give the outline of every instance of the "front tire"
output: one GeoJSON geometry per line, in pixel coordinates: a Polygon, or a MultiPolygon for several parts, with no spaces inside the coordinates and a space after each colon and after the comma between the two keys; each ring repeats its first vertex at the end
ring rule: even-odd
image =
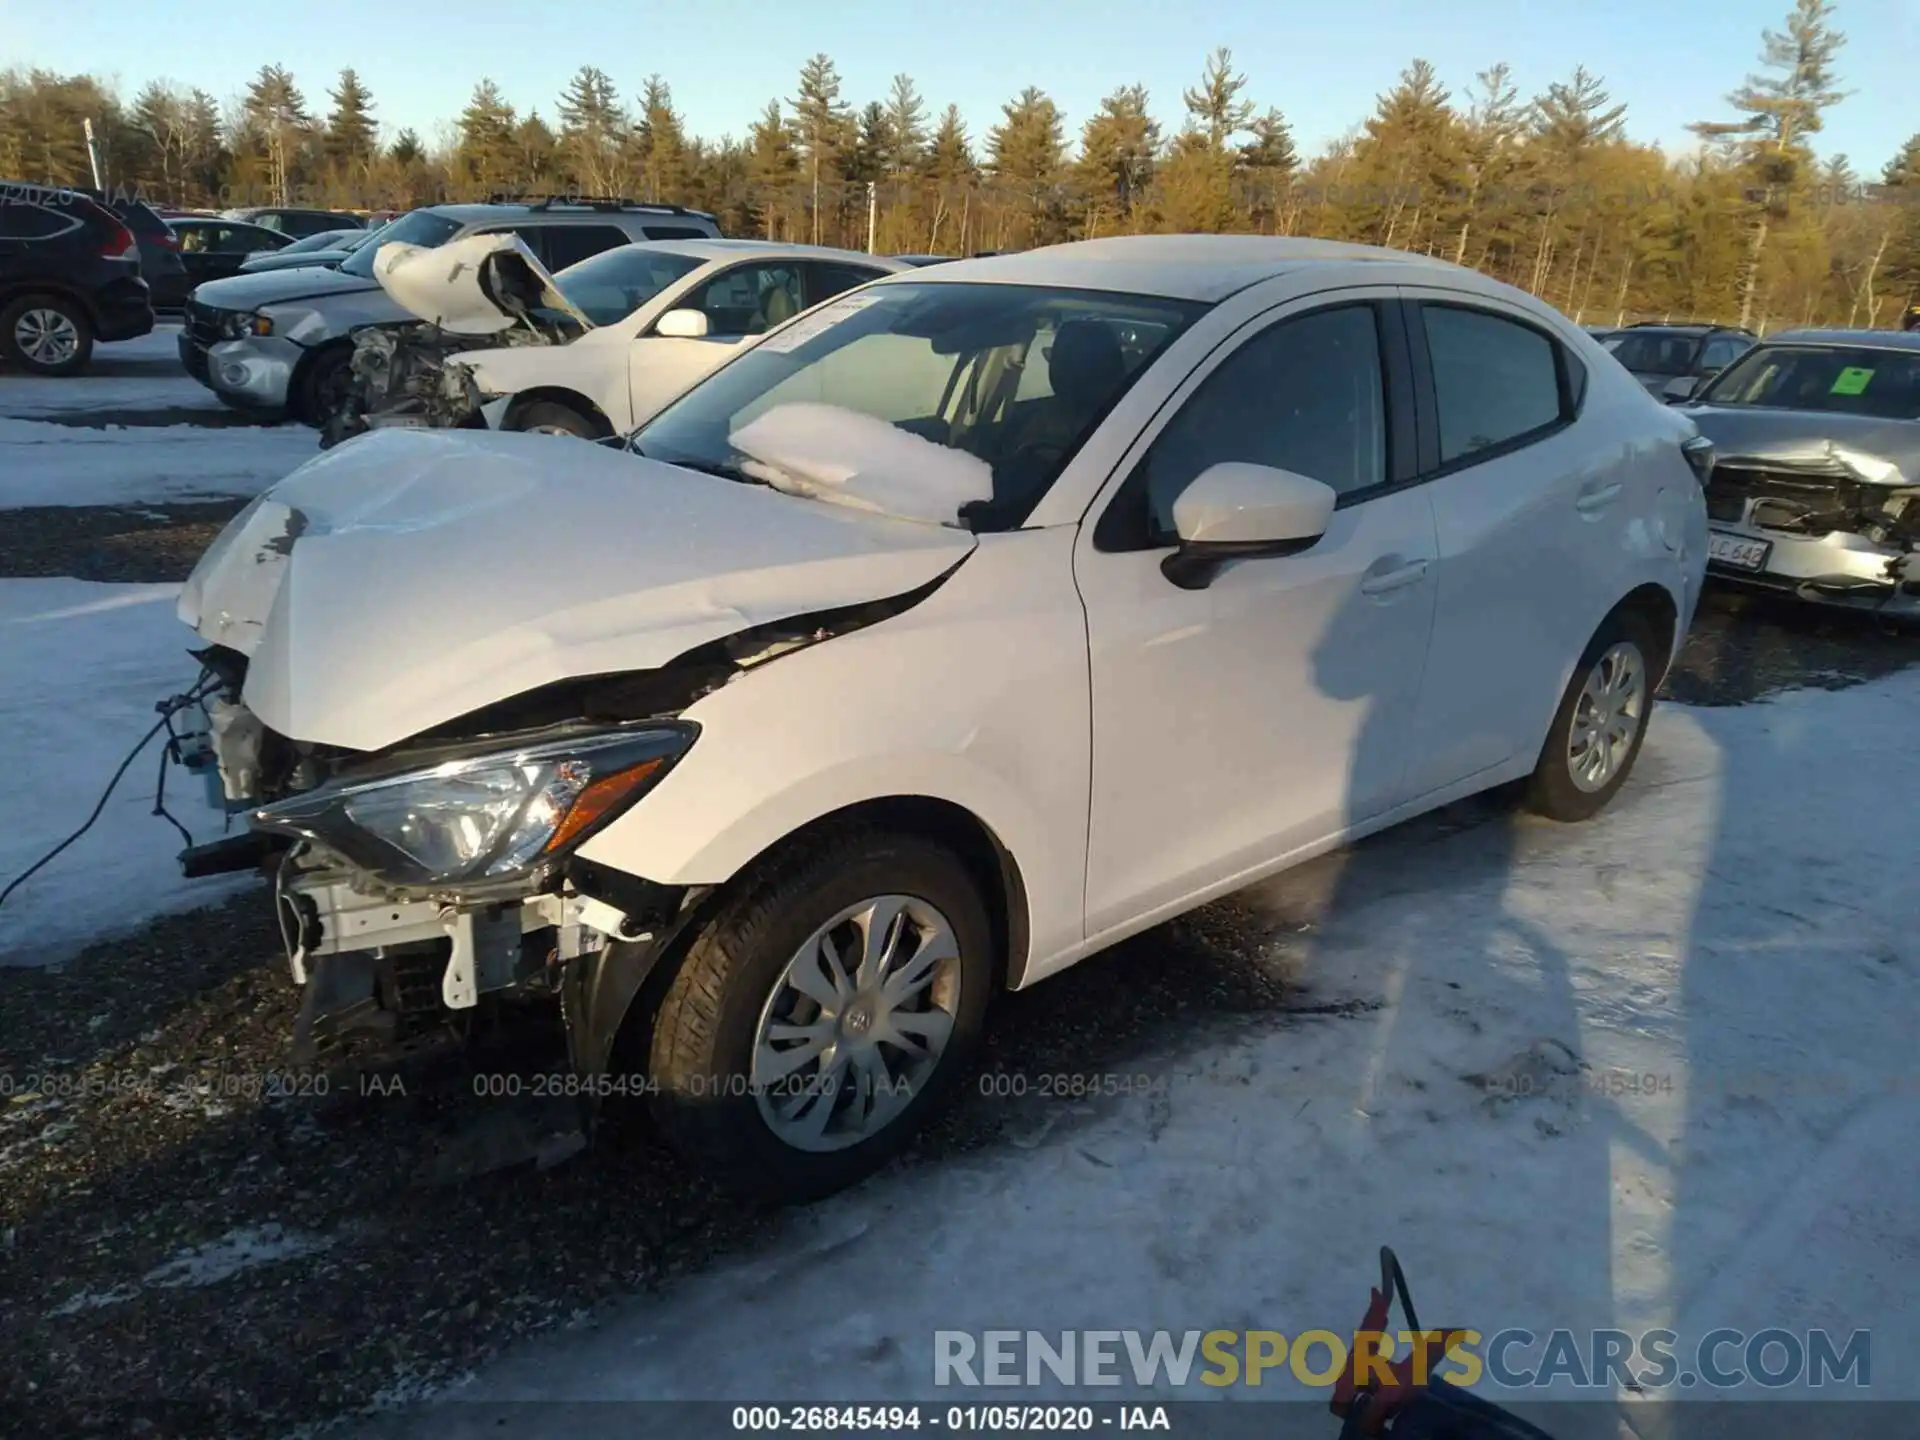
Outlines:
{"type": "Polygon", "coordinates": [[[32,295],[17,300],[0,312],[0,358],[29,374],[50,377],[82,373],[89,363],[94,342],[93,326],[83,308],[71,301],[55,295],[32,295]]]}
{"type": "Polygon", "coordinates": [[[995,975],[993,930],[978,885],[956,855],[920,837],[863,827],[829,832],[758,862],[693,943],[663,997],[650,1041],[651,1111],[662,1134],[685,1159],[729,1192],[777,1204],[816,1199],[854,1184],[883,1166],[950,1097],[978,1044],[995,975]]]}
{"type": "Polygon", "coordinates": [[[352,348],[347,344],[322,350],[310,360],[299,385],[297,409],[299,418],[310,427],[324,431],[333,417],[347,405],[353,378],[351,370],[352,348]]]}
{"type": "Polygon", "coordinates": [[[1656,650],[1650,628],[1632,612],[1616,612],[1603,623],[1577,664],[1553,720],[1528,787],[1528,807],[1543,815],[1564,822],[1582,821],[1600,812],[1625,783],[1643,743],[1654,700],[1653,658],[1656,650]]]}

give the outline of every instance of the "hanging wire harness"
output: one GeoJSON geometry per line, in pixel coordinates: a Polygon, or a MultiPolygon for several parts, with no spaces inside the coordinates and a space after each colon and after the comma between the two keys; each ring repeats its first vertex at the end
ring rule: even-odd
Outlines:
{"type": "Polygon", "coordinates": [[[189,848],[193,843],[190,832],[165,806],[165,783],[168,764],[180,761],[181,736],[174,726],[175,716],[200,703],[219,688],[220,681],[204,667],[189,690],[159,702],[154,706],[160,717],[143,735],[117,767],[88,817],[78,828],[0,890],[0,907],[24,884],[91,830],[127,772],[144,749],[164,732],[168,739],[161,751],[152,815],[163,818],[177,830],[189,848]]]}

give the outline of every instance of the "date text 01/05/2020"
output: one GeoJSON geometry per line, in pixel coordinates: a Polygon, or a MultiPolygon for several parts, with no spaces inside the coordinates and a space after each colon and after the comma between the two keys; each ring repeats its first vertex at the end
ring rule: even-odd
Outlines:
{"type": "Polygon", "coordinates": [[[745,1405],[732,1408],[732,1429],[747,1432],[823,1432],[839,1434],[849,1431],[908,1433],[924,1428],[967,1434],[1062,1433],[1093,1432],[1101,1429],[1168,1432],[1173,1428],[1165,1406],[1140,1404],[1086,1405],[1015,1405],[968,1405],[939,1408],[910,1405],[745,1405]]]}

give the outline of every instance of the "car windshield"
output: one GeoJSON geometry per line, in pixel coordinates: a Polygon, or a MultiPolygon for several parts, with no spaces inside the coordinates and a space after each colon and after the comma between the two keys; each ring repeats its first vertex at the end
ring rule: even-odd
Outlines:
{"type": "Polygon", "coordinates": [[[656,296],[669,285],[706,262],[694,257],[656,250],[643,245],[628,245],[606,250],[562,270],[553,278],[563,296],[598,326],[613,325],[656,296]]]}
{"type": "MultiPolygon", "coordinates": [[[[380,243],[405,243],[432,248],[444,243],[461,229],[458,222],[429,210],[415,210],[393,221],[379,233],[380,243]]],[[[363,278],[372,278],[374,261],[380,246],[372,244],[362,244],[338,266],[340,271],[363,278]]]]}
{"type": "Polygon", "coordinates": [[[1701,336],[1668,332],[1641,331],[1627,333],[1608,343],[1613,354],[1632,373],[1677,376],[1689,373],[1701,341],[1701,336]]]}
{"type": "MultiPolygon", "coordinates": [[[[901,460],[920,439],[950,453],[950,472],[975,466],[992,491],[959,507],[957,520],[979,534],[1019,527],[1072,456],[1147,365],[1206,309],[1203,305],[1158,297],[998,284],[888,281],[825,304],[754,345],[639,429],[629,444],[640,455],[735,479],[765,479],[766,448],[751,457],[734,443],[747,425],[780,406],[805,406],[807,419],[781,431],[796,437],[808,423],[823,427],[795,442],[816,466],[864,474],[867,500],[895,485],[905,497],[918,479],[901,460]],[[845,423],[821,423],[837,412],[845,423]]],[[[912,503],[888,506],[883,492],[874,507],[912,515],[912,503]]]]}
{"type": "Polygon", "coordinates": [[[1889,419],[1920,419],[1920,351],[1851,346],[1780,343],[1755,347],[1720,375],[1696,397],[1703,403],[1718,406],[1762,407],[1857,414],[1889,419]]]}

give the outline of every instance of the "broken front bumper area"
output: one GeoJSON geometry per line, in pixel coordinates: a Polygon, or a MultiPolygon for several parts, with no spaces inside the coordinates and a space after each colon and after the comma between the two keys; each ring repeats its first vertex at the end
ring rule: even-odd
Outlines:
{"type": "Polygon", "coordinates": [[[1868,484],[1847,477],[1727,464],[1716,466],[1707,499],[1710,540],[1709,573],[1714,579],[1747,588],[1792,595],[1810,603],[1877,613],[1891,619],[1920,620],[1920,489],[1868,484]]]}
{"type": "Polygon", "coordinates": [[[447,363],[451,357],[464,351],[559,343],[553,336],[522,327],[497,335],[467,336],[450,333],[426,322],[366,327],[355,331],[349,383],[342,404],[322,422],[323,449],[371,429],[394,427],[425,428],[483,428],[482,406],[501,398],[480,390],[467,366],[447,363]]]}
{"type": "MultiPolygon", "coordinates": [[[[386,890],[341,860],[298,841],[249,830],[180,852],[187,878],[251,870],[268,873],[292,981],[303,991],[290,1056],[297,1066],[323,1066],[339,1060],[378,1064],[432,1043],[495,1001],[558,1002],[572,1069],[581,1078],[604,1076],[617,1032],[654,965],[690,914],[685,887],[661,886],[573,857],[544,889],[513,893],[409,895],[386,890]]],[[[263,753],[271,757],[275,738],[238,702],[214,699],[185,711],[169,753],[205,783],[213,804],[231,814],[259,805],[263,753]]],[[[599,1087],[583,1082],[572,1089],[591,1106],[599,1087]]]]}

